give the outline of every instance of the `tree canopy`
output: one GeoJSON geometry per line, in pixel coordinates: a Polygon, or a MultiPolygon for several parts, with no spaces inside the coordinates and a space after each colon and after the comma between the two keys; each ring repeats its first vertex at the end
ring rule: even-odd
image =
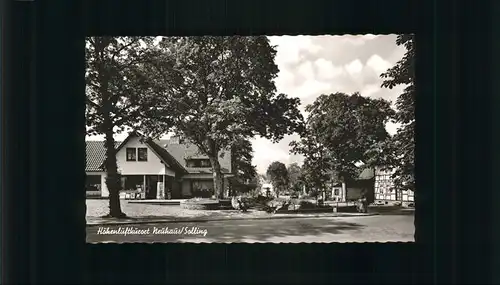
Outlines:
{"type": "Polygon", "coordinates": [[[153,60],[153,39],[149,37],[86,37],[86,71],[85,75],[86,85],[86,106],[87,134],[92,135],[106,134],[111,124],[118,133],[128,127],[137,127],[141,113],[141,107],[148,107],[142,105],[143,101],[141,100],[145,90],[146,75],[139,66],[147,64],[153,60]]]}
{"type": "Polygon", "coordinates": [[[368,165],[371,161],[379,159],[374,158],[372,149],[385,141],[390,137],[386,130],[385,125],[394,115],[394,111],[387,100],[364,97],[357,93],[350,95],[342,93],[335,93],[328,95],[321,95],[310,105],[306,106],[306,110],[309,114],[306,124],[306,130],[299,141],[291,142],[292,152],[304,154],[305,158],[304,166],[310,177],[318,182],[320,188],[327,177],[334,175],[334,179],[343,180],[352,179],[358,176],[361,170],[358,165],[368,165]]]}
{"type": "Polygon", "coordinates": [[[289,177],[288,172],[286,167],[283,163],[278,161],[274,161],[269,165],[267,170],[266,173],[267,176],[270,180],[272,184],[277,197],[279,197],[279,193],[287,188],[289,184],[289,177]]]}
{"type": "Polygon", "coordinates": [[[289,179],[290,186],[294,191],[299,192],[301,191],[301,187],[303,183],[302,180],[302,170],[298,163],[291,163],[287,168],[289,179]]]}
{"type": "Polygon", "coordinates": [[[332,178],[330,168],[332,167],[330,164],[330,158],[328,155],[328,148],[320,142],[319,134],[316,129],[312,129],[310,125],[307,125],[303,132],[299,141],[294,141],[290,143],[292,153],[297,154],[302,154],[304,157],[304,161],[301,170],[301,179],[308,190],[308,192],[313,189],[324,189],[326,185],[332,178]]]}
{"type": "Polygon", "coordinates": [[[260,187],[258,176],[256,170],[256,166],[252,164],[253,154],[253,150],[252,145],[250,141],[246,139],[241,139],[234,143],[231,147],[231,158],[232,172],[240,187],[234,187],[231,184],[231,190],[234,191],[240,190],[241,191],[248,191],[256,187],[260,187]]]}
{"type": "Polygon", "coordinates": [[[147,89],[145,74],[141,67],[151,63],[153,48],[153,39],[148,37],[87,37],[85,42],[86,51],[85,55],[86,63],[85,79],[86,83],[86,115],[87,135],[105,134],[105,142],[106,156],[104,165],[107,173],[106,184],[109,191],[109,199],[110,217],[125,217],[121,210],[119,198],[119,191],[121,187],[120,177],[117,170],[115,143],[113,136],[116,132],[123,131],[125,127],[135,127],[140,122],[141,112],[147,106],[142,99],[147,89]]]}
{"type": "Polygon", "coordinates": [[[288,97],[284,94],[277,94],[274,82],[279,69],[274,62],[276,52],[265,36],[249,37],[236,36],[224,37],[205,36],[203,37],[175,37],[163,38],[159,45],[162,52],[158,54],[156,64],[148,67],[150,84],[155,86],[147,94],[150,107],[147,118],[142,123],[143,130],[153,137],[173,131],[195,145],[211,159],[213,170],[216,195],[221,196],[221,181],[222,177],[217,156],[239,141],[258,135],[276,141],[282,139],[284,135],[299,131],[302,126],[302,116],[298,109],[300,99],[288,97]]]}
{"type": "Polygon", "coordinates": [[[402,59],[396,63],[396,65],[385,72],[381,76],[384,80],[381,86],[391,89],[398,85],[405,85],[403,93],[399,95],[396,101],[396,121],[401,124],[397,132],[391,140],[389,148],[393,150],[395,160],[391,163],[395,169],[394,176],[397,188],[415,190],[414,171],[415,170],[414,163],[415,158],[414,151],[415,146],[414,142],[415,130],[415,87],[414,83],[415,73],[415,40],[414,35],[408,34],[397,36],[396,44],[405,47],[407,51],[402,59]]]}
{"type": "Polygon", "coordinates": [[[253,150],[252,145],[250,141],[246,139],[241,139],[232,144],[231,148],[231,152],[232,172],[234,173],[235,177],[243,181],[251,180],[257,176],[256,166],[252,164],[253,154],[253,150]]]}

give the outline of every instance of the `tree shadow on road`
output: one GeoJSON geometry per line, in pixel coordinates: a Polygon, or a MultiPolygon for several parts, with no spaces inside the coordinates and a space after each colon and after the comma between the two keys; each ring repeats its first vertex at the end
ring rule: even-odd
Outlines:
{"type": "MultiPolygon", "coordinates": [[[[202,221],[206,219],[207,221],[217,219],[229,220],[232,218],[240,219],[247,218],[252,218],[261,217],[267,215],[262,215],[256,216],[249,212],[243,213],[239,211],[235,210],[230,210],[226,211],[195,211],[192,215],[184,216],[175,214],[167,215],[158,215],[128,216],[125,218],[115,218],[103,216],[97,217],[91,217],[87,216],[86,219],[92,223],[87,224],[90,226],[97,225],[91,222],[99,222],[96,224],[106,225],[107,224],[113,224],[117,222],[126,224],[127,223],[146,223],[149,221],[159,220],[167,221],[188,222],[191,220],[200,220],[202,221]]],[[[270,214],[266,216],[272,216],[270,214]]]]}
{"type": "MultiPolygon", "coordinates": [[[[343,234],[353,231],[361,230],[364,226],[356,223],[346,222],[323,218],[315,218],[313,219],[289,219],[257,220],[219,221],[192,223],[180,223],[164,225],[135,225],[134,228],[145,229],[145,228],[162,227],[177,228],[184,227],[191,228],[195,227],[201,230],[206,230],[206,236],[200,235],[129,235],[125,236],[121,235],[95,235],[96,227],[87,227],[87,242],[97,242],[105,240],[112,240],[118,242],[207,242],[225,243],[226,242],[232,243],[245,242],[272,242],[272,240],[277,238],[286,240],[288,242],[313,242],[314,237],[325,235],[329,236],[343,234]]],[[[116,229],[119,226],[111,226],[116,229]]]]}
{"type": "Polygon", "coordinates": [[[391,215],[395,216],[396,215],[403,216],[407,216],[414,215],[415,212],[414,209],[394,209],[390,210],[378,209],[370,209],[369,208],[368,213],[376,213],[379,215],[391,215]]]}
{"type": "MultiPolygon", "coordinates": [[[[118,218],[102,217],[86,217],[87,221],[99,221],[99,225],[104,226],[105,226],[109,223],[113,224],[114,223],[118,222],[123,223],[131,223],[148,221],[155,220],[180,220],[179,216],[173,215],[169,215],[153,216],[149,215],[147,216],[131,217],[129,216],[125,218],[121,218],[117,219],[118,218]]],[[[96,226],[93,224],[89,224],[86,226],[96,226]]]]}
{"type": "Polygon", "coordinates": [[[354,223],[335,221],[328,219],[315,218],[313,223],[308,220],[288,220],[286,224],[279,220],[273,220],[269,223],[263,223],[257,227],[253,227],[251,223],[242,223],[237,227],[226,227],[220,234],[212,236],[206,235],[210,239],[214,239],[215,242],[245,242],[250,240],[258,242],[264,242],[279,238],[286,238],[291,242],[295,240],[297,242],[308,242],[307,237],[311,237],[323,235],[336,235],[344,233],[347,231],[359,230],[364,226],[354,223]],[[249,230],[244,229],[249,228],[249,230]]]}

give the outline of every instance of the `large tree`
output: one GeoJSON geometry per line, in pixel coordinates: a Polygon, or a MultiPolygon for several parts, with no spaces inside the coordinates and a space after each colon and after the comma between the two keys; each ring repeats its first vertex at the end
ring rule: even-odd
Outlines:
{"type": "Polygon", "coordinates": [[[314,194],[315,196],[324,189],[326,189],[328,183],[332,180],[331,169],[332,167],[328,149],[320,140],[320,132],[316,129],[311,128],[310,124],[307,124],[301,135],[300,141],[292,141],[290,144],[292,153],[297,154],[302,154],[304,157],[304,161],[301,170],[301,174],[300,178],[306,187],[309,194],[314,194]]]}
{"type": "Polygon", "coordinates": [[[149,61],[151,57],[149,47],[153,46],[152,38],[138,37],[87,37],[86,42],[86,71],[85,75],[86,83],[86,113],[87,135],[94,135],[104,134],[105,138],[106,157],[104,164],[107,173],[106,184],[109,191],[109,217],[125,217],[120,207],[119,192],[121,187],[120,176],[117,170],[115,143],[113,135],[122,131],[127,127],[136,127],[140,115],[142,106],[140,102],[145,80],[139,66],[149,61]]]}
{"type": "Polygon", "coordinates": [[[252,164],[253,154],[253,150],[251,142],[247,139],[240,139],[235,142],[231,147],[231,157],[232,173],[234,174],[234,178],[245,185],[254,185],[257,180],[256,166],[252,164]]]}
{"type": "Polygon", "coordinates": [[[351,95],[340,93],[335,93],[328,95],[321,95],[310,105],[306,106],[306,110],[309,114],[307,120],[307,130],[302,136],[300,141],[291,143],[293,150],[306,156],[308,163],[306,168],[314,170],[319,167],[321,172],[310,175],[320,175],[318,182],[320,187],[324,182],[323,175],[334,175],[333,179],[340,182],[356,178],[361,170],[358,165],[368,165],[371,160],[372,149],[380,143],[384,142],[390,137],[386,130],[385,126],[394,114],[388,101],[381,99],[374,99],[361,96],[358,92],[351,95]]]}
{"type": "Polygon", "coordinates": [[[404,46],[407,50],[403,58],[394,66],[381,75],[384,80],[381,86],[391,89],[398,85],[405,85],[404,91],[398,97],[396,101],[396,121],[402,125],[392,139],[391,146],[394,149],[396,161],[394,164],[395,171],[394,176],[396,186],[401,189],[406,189],[415,190],[414,171],[414,157],[415,115],[415,87],[414,83],[415,73],[415,42],[414,35],[408,34],[397,36],[396,44],[400,46],[404,46]]]}
{"type": "Polygon", "coordinates": [[[289,184],[289,179],[288,172],[286,167],[283,163],[278,161],[274,161],[269,165],[267,170],[266,173],[267,176],[270,180],[277,198],[278,196],[279,198],[279,193],[287,188],[289,184]]]}
{"type": "Polygon", "coordinates": [[[289,178],[290,187],[296,192],[300,192],[302,189],[303,184],[302,177],[302,170],[298,163],[292,163],[287,167],[289,178]]]}
{"type": "Polygon", "coordinates": [[[150,109],[149,120],[143,122],[147,133],[154,137],[171,130],[197,146],[202,153],[208,156],[211,162],[216,196],[222,198],[223,194],[222,187],[223,176],[218,158],[236,142],[259,135],[274,141],[281,140],[284,136],[298,130],[302,125],[302,116],[297,108],[300,102],[299,98],[290,98],[283,94],[277,94],[274,82],[279,69],[274,62],[276,52],[265,36],[247,37],[238,36],[224,37],[205,36],[203,37],[179,37],[163,38],[160,45],[164,52],[157,62],[151,81],[159,86],[150,98],[154,108],[150,109]],[[184,80],[173,83],[170,76],[172,70],[184,80]],[[172,87],[168,90],[162,89],[168,83],[172,87]]]}
{"type": "Polygon", "coordinates": [[[257,176],[256,170],[256,166],[252,164],[253,154],[253,150],[251,142],[247,139],[240,139],[235,142],[231,147],[231,155],[232,171],[236,177],[242,181],[246,181],[252,179],[257,176]]]}

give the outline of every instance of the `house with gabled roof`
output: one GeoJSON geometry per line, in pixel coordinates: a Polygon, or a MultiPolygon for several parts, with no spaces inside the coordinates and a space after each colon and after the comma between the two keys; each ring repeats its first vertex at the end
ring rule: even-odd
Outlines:
{"type": "Polygon", "coordinates": [[[408,190],[398,189],[395,187],[393,175],[395,173],[395,169],[384,169],[380,167],[376,169],[375,176],[375,200],[382,202],[390,201],[407,202],[414,202],[414,193],[412,190],[408,190]]]}
{"type": "MultiPolygon", "coordinates": [[[[214,190],[213,177],[210,161],[207,156],[202,154],[194,144],[182,141],[177,137],[173,137],[167,140],[152,140],[135,131],[130,133],[124,141],[116,143],[116,156],[118,168],[122,181],[122,192],[138,199],[177,199],[212,195],[214,190]]],[[[104,168],[105,152],[104,141],[86,141],[86,180],[87,196],[109,197],[109,192],[106,186],[106,173],[104,168]]],[[[228,150],[221,152],[219,157],[223,178],[223,187],[226,192],[232,175],[231,170],[231,154],[228,150]]]]}

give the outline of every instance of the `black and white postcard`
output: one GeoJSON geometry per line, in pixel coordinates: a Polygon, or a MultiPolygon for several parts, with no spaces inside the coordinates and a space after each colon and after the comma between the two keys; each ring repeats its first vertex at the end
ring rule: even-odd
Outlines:
{"type": "Polygon", "coordinates": [[[413,35],[367,35],[310,36],[94,37],[86,37],[86,201],[87,243],[126,243],[130,242],[161,243],[323,243],[346,242],[414,242],[414,198],[415,194],[414,167],[414,72],[415,52],[413,35]]]}

